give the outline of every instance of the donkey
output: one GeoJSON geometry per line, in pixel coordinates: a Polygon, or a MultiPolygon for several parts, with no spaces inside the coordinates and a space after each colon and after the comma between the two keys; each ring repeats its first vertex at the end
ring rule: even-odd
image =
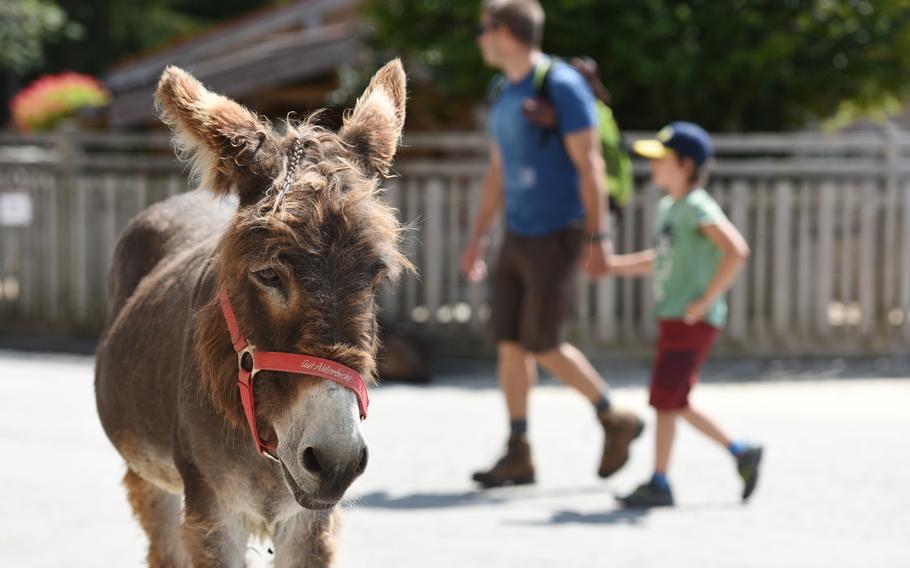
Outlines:
{"type": "Polygon", "coordinates": [[[378,345],[375,294],[378,286],[411,266],[400,252],[401,229],[394,210],[382,200],[379,180],[389,172],[405,118],[406,78],[398,59],[378,71],[337,134],[306,120],[280,132],[235,101],[211,92],[182,69],[167,67],[154,95],[162,119],[173,129],[178,152],[192,160],[194,173],[211,193],[191,192],[154,205],[131,220],[117,242],[108,279],[110,317],[98,348],[95,384],[98,413],[107,436],[127,463],[124,482],[133,511],[149,539],[148,565],[168,567],[243,566],[250,535],[273,540],[276,566],[322,567],[332,564],[338,525],[337,504],[352,481],[364,471],[369,456],[361,422],[367,411],[364,378],[373,376],[378,345]]]}

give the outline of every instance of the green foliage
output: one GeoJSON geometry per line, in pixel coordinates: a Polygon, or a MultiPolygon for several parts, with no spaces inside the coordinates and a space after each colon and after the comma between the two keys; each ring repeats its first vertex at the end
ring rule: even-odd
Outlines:
{"type": "Polygon", "coordinates": [[[61,34],[75,38],[81,35],[82,30],[78,25],[68,21],[65,12],[52,2],[41,0],[4,0],[0,5],[0,70],[10,70],[17,73],[25,73],[41,65],[44,61],[43,42],[61,34]]]}
{"type": "MultiPolygon", "coordinates": [[[[625,128],[654,129],[674,119],[694,120],[713,130],[773,130],[798,128],[826,119],[846,107],[855,113],[881,109],[907,97],[910,72],[910,9],[905,0],[635,0],[542,0],[547,16],[543,50],[561,56],[590,55],[599,62],[604,82],[613,94],[615,115],[625,128]]],[[[481,100],[491,72],[484,69],[472,36],[479,13],[479,1],[450,2],[442,0],[366,0],[365,13],[375,27],[375,46],[404,57],[412,76],[414,98],[445,101],[432,107],[440,120],[459,120],[473,104],[481,100]]]]}

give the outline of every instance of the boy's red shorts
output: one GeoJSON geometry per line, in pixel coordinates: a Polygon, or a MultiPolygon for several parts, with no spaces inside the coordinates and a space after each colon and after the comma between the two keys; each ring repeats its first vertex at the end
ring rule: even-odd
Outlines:
{"type": "Polygon", "coordinates": [[[719,332],[718,328],[704,322],[700,322],[690,325],[681,320],[660,320],[656,357],[651,378],[649,404],[660,410],[680,410],[688,407],[688,396],[691,389],[697,382],[701,365],[707,356],[719,332]]]}

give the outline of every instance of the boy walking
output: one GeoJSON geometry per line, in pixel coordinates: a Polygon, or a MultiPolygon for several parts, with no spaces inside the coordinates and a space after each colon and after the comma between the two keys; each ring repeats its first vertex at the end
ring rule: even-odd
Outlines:
{"type": "Polygon", "coordinates": [[[554,60],[549,73],[549,97],[557,118],[556,129],[543,129],[527,117],[535,95],[534,77],[547,58],[540,50],[545,13],[536,0],[484,0],[476,40],[486,63],[502,71],[506,82],[490,113],[490,166],[469,241],[462,257],[462,270],[467,278],[475,281],[485,277],[486,267],[482,260],[487,231],[501,209],[505,209],[508,228],[493,277],[492,324],[498,350],[498,373],[511,428],[505,455],[490,468],[475,473],[472,478],[484,488],[535,482],[535,473],[528,438],[528,396],[540,365],[585,396],[591,403],[605,435],[598,474],[606,478],[627,463],[630,443],[639,435],[643,426],[640,418],[612,407],[606,384],[581,351],[563,340],[563,326],[580,260],[591,277],[601,277],[608,269],[611,248],[603,222],[605,210],[603,164],[593,93],[582,76],[568,65],[554,60]]]}
{"type": "Polygon", "coordinates": [[[619,501],[629,509],[673,505],[674,501],[667,474],[677,418],[681,418],[729,451],[735,460],[743,485],[742,500],[750,497],[757,483],[762,449],[732,438],[706,414],[690,405],[688,395],[697,381],[699,370],[726,319],[725,293],[733,283],[750,251],[745,239],[728,220],[714,199],[703,189],[707,176],[707,162],[714,152],[709,135],[698,124],[675,122],[662,129],[655,139],[637,141],[633,147],[637,154],[650,159],[653,183],[667,192],[657,207],[655,248],[631,254],[612,256],[611,271],[620,276],[641,276],[652,274],[659,330],[656,354],[650,385],[650,405],[656,409],[655,469],[652,478],[619,501]]]}

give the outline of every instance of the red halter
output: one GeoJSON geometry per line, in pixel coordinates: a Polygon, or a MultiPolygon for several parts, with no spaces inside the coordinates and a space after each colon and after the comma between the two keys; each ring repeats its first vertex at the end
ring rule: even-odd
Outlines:
{"type": "Polygon", "coordinates": [[[226,289],[222,289],[220,296],[221,308],[229,330],[233,347],[238,355],[238,385],[249,428],[259,451],[262,455],[277,461],[275,444],[268,444],[261,439],[258,433],[255,416],[253,381],[258,372],[264,370],[303,374],[328,380],[336,383],[353,391],[358,401],[361,419],[366,419],[369,400],[366,385],[361,375],[352,369],[342,364],[318,357],[280,352],[259,352],[241,333],[226,289]]]}

